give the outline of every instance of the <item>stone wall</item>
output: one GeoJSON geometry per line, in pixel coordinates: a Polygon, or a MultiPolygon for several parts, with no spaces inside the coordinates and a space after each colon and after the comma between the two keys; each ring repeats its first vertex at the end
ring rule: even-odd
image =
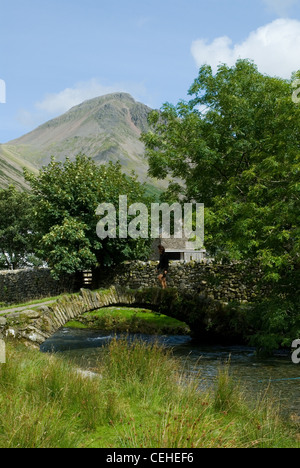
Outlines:
{"type": "Polygon", "coordinates": [[[0,303],[11,304],[16,303],[20,303],[47,297],[56,296],[68,292],[75,292],[75,281],[74,277],[68,277],[60,281],[56,281],[51,277],[49,269],[29,269],[31,270],[0,271],[0,303]]]}
{"type": "MultiPolygon", "coordinates": [[[[215,264],[171,262],[168,278],[168,287],[188,292],[204,294],[210,298],[224,302],[241,301],[251,301],[256,295],[258,276],[254,279],[249,276],[248,270],[240,265],[225,265],[215,264]]],[[[0,272],[0,303],[10,304],[15,303],[20,303],[42,298],[79,291],[83,284],[80,278],[67,277],[60,281],[53,280],[48,269],[34,269],[32,270],[6,271],[0,272]]],[[[100,269],[94,277],[92,289],[108,288],[112,285],[120,286],[132,289],[150,288],[159,286],[156,268],[158,262],[127,262],[115,268],[100,269]]]]}
{"type": "MultiPolygon", "coordinates": [[[[224,302],[241,301],[251,301],[256,295],[259,274],[254,278],[249,275],[249,271],[240,264],[231,265],[192,263],[171,262],[168,278],[168,287],[173,288],[188,292],[203,294],[210,298],[224,302]]],[[[157,279],[157,262],[128,262],[114,269],[100,271],[96,287],[108,287],[113,284],[113,285],[125,287],[132,289],[148,288],[160,286],[157,279]]]]}

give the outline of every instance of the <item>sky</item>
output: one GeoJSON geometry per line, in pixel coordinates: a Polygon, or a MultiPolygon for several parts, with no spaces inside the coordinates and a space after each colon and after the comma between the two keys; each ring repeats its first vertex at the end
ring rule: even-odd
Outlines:
{"type": "Polygon", "coordinates": [[[182,99],[187,99],[187,91],[197,76],[200,65],[208,62],[216,72],[219,62],[233,66],[238,58],[248,58],[254,60],[262,73],[290,79],[292,72],[300,69],[300,0],[54,0],[0,0],[0,143],[5,143],[21,136],[85,100],[113,92],[128,92],[137,100],[158,109],[166,102],[176,103],[182,99]]]}

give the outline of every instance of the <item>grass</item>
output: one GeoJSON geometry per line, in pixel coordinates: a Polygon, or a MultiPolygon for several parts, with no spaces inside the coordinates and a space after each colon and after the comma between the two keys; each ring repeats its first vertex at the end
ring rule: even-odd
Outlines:
{"type": "Polygon", "coordinates": [[[198,390],[200,376],[188,381],[179,363],[170,352],[155,344],[151,345],[137,341],[131,344],[125,339],[112,341],[106,348],[99,350],[98,364],[93,370],[98,374],[93,378],[88,378],[77,371],[71,362],[59,356],[41,353],[7,342],[7,364],[0,367],[0,448],[84,448],[89,447],[102,448],[194,448],[201,447],[244,448],[259,447],[263,448],[292,447],[299,448],[297,437],[298,428],[280,420],[278,409],[265,399],[249,405],[242,393],[231,381],[227,368],[221,370],[213,392],[203,393],[198,390]]]}
{"type": "Polygon", "coordinates": [[[104,331],[116,333],[130,333],[161,334],[186,335],[190,334],[190,329],[186,324],[175,319],[152,311],[138,308],[118,307],[110,307],[88,313],[81,317],[80,321],[71,321],[65,326],[72,328],[91,328],[100,329],[104,331]]]}

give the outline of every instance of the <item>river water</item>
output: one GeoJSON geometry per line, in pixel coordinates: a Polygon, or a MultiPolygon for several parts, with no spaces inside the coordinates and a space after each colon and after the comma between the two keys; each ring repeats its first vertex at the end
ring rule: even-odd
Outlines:
{"type": "MultiPolygon", "coordinates": [[[[220,368],[230,360],[230,372],[233,378],[240,384],[242,389],[246,390],[249,400],[254,399],[265,393],[280,403],[283,414],[290,416],[295,420],[300,421],[300,366],[292,363],[290,354],[281,352],[276,353],[273,357],[261,359],[256,356],[254,348],[238,346],[201,346],[195,343],[187,336],[167,336],[129,335],[128,340],[140,339],[149,343],[156,341],[167,347],[171,347],[175,356],[180,358],[185,370],[199,379],[199,388],[208,389],[213,386],[220,368]]],[[[85,370],[93,369],[101,354],[101,348],[116,336],[95,330],[62,328],[41,346],[41,351],[57,353],[72,359],[76,365],[85,370]]]]}

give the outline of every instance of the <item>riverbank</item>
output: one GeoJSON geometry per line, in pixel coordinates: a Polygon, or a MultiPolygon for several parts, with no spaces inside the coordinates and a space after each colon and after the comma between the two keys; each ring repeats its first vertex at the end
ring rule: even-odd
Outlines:
{"type": "Polygon", "coordinates": [[[86,328],[95,329],[114,334],[119,333],[144,334],[153,335],[189,335],[191,331],[187,324],[168,316],[141,308],[119,307],[108,307],[85,314],[75,321],[68,322],[66,325],[67,328],[86,328]]]}
{"type": "Polygon", "coordinates": [[[137,341],[133,343],[120,339],[99,350],[99,359],[88,379],[69,361],[57,355],[43,354],[12,343],[7,343],[7,364],[0,366],[0,402],[1,406],[0,421],[0,448],[84,448],[88,447],[129,448],[188,448],[207,447],[242,448],[261,447],[265,448],[292,447],[299,448],[299,427],[291,426],[280,419],[278,410],[265,399],[250,404],[230,378],[225,367],[216,380],[214,392],[205,393],[198,390],[200,375],[188,381],[179,362],[165,349],[137,341]]]}

